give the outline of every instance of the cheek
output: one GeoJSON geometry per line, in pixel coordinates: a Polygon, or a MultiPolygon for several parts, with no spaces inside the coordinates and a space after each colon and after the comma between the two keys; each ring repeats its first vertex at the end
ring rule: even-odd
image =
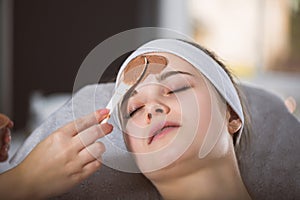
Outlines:
{"type": "Polygon", "coordinates": [[[199,111],[198,109],[199,114],[196,124],[198,124],[197,131],[198,129],[198,133],[202,135],[202,137],[204,137],[207,131],[210,124],[212,115],[211,110],[211,100],[209,96],[209,94],[201,94],[199,95],[198,96],[198,101],[199,111]]]}
{"type": "Polygon", "coordinates": [[[123,135],[126,146],[130,153],[131,152],[136,152],[140,151],[139,148],[140,150],[139,146],[139,143],[137,143],[137,139],[136,139],[128,134],[126,133],[123,134],[123,135]]]}
{"type": "Polygon", "coordinates": [[[202,137],[201,144],[201,149],[198,148],[198,157],[201,159],[205,157],[210,153],[218,148],[224,146],[219,142],[222,135],[226,134],[226,112],[227,108],[226,103],[220,96],[214,88],[210,85],[208,85],[207,96],[203,101],[199,101],[203,103],[203,106],[208,105],[204,109],[202,116],[200,118],[199,129],[199,133],[202,137]]]}
{"type": "Polygon", "coordinates": [[[207,90],[195,90],[193,95],[190,96],[181,100],[182,104],[182,119],[184,126],[184,128],[181,140],[181,146],[183,141],[187,141],[185,145],[188,147],[185,153],[184,152],[185,157],[194,157],[198,158],[199,151],[203,145],[205,136],[208,134],[208,130],[211,123],[212,114],[211,111],[211,101],[210,96],[207,90]]]}
{"type": "Polygon", "coordinates": [[[202,92],[204,91],[199,92],[195,90],[194,89],[194,93],[180,100],[181,104],[182,116],[183,124],[187,124],[186,125],[190,131],[195,132],[200,132],[204,134],[208,127],[210,122],[211,116],[211,102],[209,94],[207,91],[202,92]]]}
{"type": "Polygon", "coordinates": [[[142,153],[144,151],[143,148],[143,144],[142,146],[145,136],[145,128],[141,128],[135,124],[129,122],[126,127],[126,130],[124,134],[124,137],[127,148],[132,152],[138,153],[142,153]]]}

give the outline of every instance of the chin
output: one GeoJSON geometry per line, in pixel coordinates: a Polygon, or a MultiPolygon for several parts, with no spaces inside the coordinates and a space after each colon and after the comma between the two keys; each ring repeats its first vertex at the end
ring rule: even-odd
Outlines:
{"type": "MultiPolygon", "coordinates": [[[[172,162],[156,170],[149,171],[143,171],[142,167],[140,168],[143,174],[153,183],[171,179],[175,177],[184,176],[190,173],[191,171],[196,169],[196,166],[198,166],[197,168],[202,165],[199,163],[203,163],[203,160],[199,160],[198,155],[199,148],[195,151],[194,149],[188,149],[188,150],[178,158],[172,162]]],[[[162,159],[161,157],[158,159],[162,159]]]]}

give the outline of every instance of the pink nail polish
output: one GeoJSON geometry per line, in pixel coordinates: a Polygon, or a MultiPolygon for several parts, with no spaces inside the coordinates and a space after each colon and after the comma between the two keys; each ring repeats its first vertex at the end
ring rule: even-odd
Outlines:
{"type": "Polygon", "coordinates": [[[109,109],[101,109],[100,112],[101,115],[104,115],[109,113],[109,109]]]}

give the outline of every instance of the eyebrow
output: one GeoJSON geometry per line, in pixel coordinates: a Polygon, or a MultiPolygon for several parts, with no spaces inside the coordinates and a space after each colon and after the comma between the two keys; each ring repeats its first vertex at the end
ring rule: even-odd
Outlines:
{"type": "MultiPolygon", "coordinates": [[[[182,71],[169,71],[167,72],[166,72],[157,77],[157,78],[158,81],[162,81],[168,78],[168,77],[176,75],[181,74],[192,76],[194,76],[194,75],[188,72],[182,71]]],[[[135,89],[131,94],[129,98],[132,97],[138,93],[135,89]]]]}
{"type": "Polygon", "coordinates": [[[193,76],[194,75],[188,72],[182,71],[169,71],[167,72],[166,72],[162,74],[158,77],[158,81],[162,81],[166,79],[171,76],[179,74],[181,74],[193,76]]]}

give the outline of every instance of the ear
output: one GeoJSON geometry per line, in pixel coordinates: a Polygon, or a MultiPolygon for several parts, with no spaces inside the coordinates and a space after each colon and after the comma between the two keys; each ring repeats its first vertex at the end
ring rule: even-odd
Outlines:
{"type": "Polygon", "coordinates": [[[227,106],[228,109],[227,110],[228,127],[228,132],[232,135],[238,131],[242,126],[242,123],[239,117],[238,116],[233,110],[230,106],[227,106]]]}

